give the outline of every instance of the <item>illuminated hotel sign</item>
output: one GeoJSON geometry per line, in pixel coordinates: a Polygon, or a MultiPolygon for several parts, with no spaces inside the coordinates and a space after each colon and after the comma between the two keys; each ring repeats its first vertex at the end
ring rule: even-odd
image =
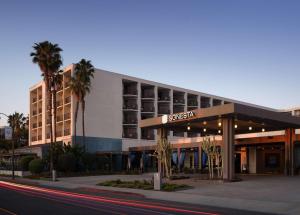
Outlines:
{"type": "Polygon", "coordinates": [[[192,111],[188,111],[188,112],[173,114],[167,115],[163,115],[162,118],[162,123],[164,124],[168,122],[171,122],[179,120],[187,119],[191,118],[195,116],[195,113],[192,111]]]}

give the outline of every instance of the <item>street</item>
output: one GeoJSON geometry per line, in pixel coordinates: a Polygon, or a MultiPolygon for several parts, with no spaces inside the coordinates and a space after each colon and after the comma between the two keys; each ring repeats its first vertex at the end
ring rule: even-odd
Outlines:
{"type": "Polygon", "coordinates": [[[49,188],[25,185],[8,182],[0,181],[0,214],[8,214],[12,215],[17,214],[23,215],[24,214],[82,214],[165,214],[199,214],[206,215],[229,214],[260,214],[258,213],[213,207],[194,205],[185,204],[173,202],[160,201],[143,198],[142,196],[118,193],[109,191],[97,192],[91,194],[92,190],[84,190],[74,192],[49,188]]]}

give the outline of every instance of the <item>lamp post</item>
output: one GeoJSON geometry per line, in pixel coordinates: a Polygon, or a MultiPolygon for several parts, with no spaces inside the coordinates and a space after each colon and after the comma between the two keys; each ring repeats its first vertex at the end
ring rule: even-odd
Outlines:
{"type": "MultiPolygon", "coordinates": [[[[14,153],[14,128],[12,128],[12,139],[11,137],[12,143],[12,178],[14,181],[15,177],[15,173],[14,168],[15,170],[14,165],[15,167],[14,162],[14,156],[15,158],[14,153]]],[[[7,114],[1,113],[0,114],[1,115],[2,115],[6,117],[7,117],[8,120],[9,118],[9,116],[7,114]]]]}

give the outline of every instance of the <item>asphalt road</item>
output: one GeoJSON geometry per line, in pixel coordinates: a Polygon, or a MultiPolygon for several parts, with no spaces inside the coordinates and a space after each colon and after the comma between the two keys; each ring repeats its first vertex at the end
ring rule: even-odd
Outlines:
{"type": "Polygon", "coordinates": [[[172,202],[160,201],[148,199],[138,195],[106,191],[96,190],[88,190],[84,189],[80,190],[65,190],[17,184],[8,182],[0,181],[0,214],[9,215],[28,215],[40,214],[42,215],[87,214],[91,215],[98,214],[128,214],[132,215],[137,214],[195,214],[206,215],[229,214],[241,214],[245,215],[250,214],[258,214],[260,213],[213,207],[194,205],[172,202]]]}

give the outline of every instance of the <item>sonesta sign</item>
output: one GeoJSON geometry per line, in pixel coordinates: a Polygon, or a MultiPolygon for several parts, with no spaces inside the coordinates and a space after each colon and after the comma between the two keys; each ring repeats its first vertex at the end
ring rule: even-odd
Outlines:
{"type": "Polygon", "coordinates": [[[177,121],[178,120],[187,119],[191,118],[195,116],[195,113],[193,111],[189,111],[187,112],[179,113],[167,115],[164,115],[162,118],[162,122],[163,124],[169,122],[177,121]]]}

